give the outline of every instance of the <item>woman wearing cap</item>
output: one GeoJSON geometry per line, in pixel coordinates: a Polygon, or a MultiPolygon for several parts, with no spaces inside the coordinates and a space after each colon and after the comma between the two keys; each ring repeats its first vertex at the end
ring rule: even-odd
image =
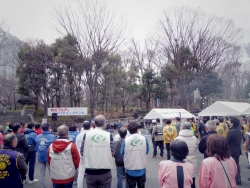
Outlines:
{"type": "Polygon", "coordinates": [[[188,154],[189,151],[186,142],[181,140],[176,140],[172,142],[171,141],[170,148],[171,154],[172,156],[170,160],[161,161],[159,164],[158,179],[160,184],[162,188],[168,188],[172,187],[181,188],[190,188],[192,184],[193,169],[194,169],[193,165],[190,163],[186,163],[184,160],[188,154]]]}

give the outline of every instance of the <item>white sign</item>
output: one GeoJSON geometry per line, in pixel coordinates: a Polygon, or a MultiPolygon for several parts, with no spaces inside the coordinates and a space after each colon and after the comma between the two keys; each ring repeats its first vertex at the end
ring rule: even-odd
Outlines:
{"type": "Polygon", "coordinates": [[[64,107],[60,107],[62,108],[48,108],[48,116],[52,116],[52,113],[57,113],[57,116],[72,116],[83,115],[87,115],[87,107],[70,108],[64,107]]]}
{"type": "Polygon", "coordinates": [[[42,124],[47,123],[47,118],[43,118],[42,120],[42,124]]]}

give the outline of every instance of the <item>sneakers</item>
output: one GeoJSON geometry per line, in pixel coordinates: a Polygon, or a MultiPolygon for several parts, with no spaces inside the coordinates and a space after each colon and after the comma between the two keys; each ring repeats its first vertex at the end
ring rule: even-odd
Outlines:
{"type": "Polygon", "coordinates": [[[73,184],[76,185],[77,185],[77,181],[74,181],[73,184]]]}
{"type": "Polygon", "coordinates": [[[39,180],[38,179],[34,179],[31,181],[30,179],[28,183],[31,184],[39,182],[39,180]]]}
{"type": "Polygon", "coordinates": [[[24,185],[27,181],[28,180],[23,180],[23,183],[24,185]]]}
{"type": "Polygon", "coordinates": [[[151,156],[151,158],[156,158],[156,156],[151,156]]]}

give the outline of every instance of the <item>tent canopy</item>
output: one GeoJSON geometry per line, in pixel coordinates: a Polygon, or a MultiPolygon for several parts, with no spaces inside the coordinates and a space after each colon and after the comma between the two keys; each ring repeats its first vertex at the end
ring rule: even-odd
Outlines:
{"type": "Polygon", "coordinates": [[[248,111],[249,115],[250,113],[250,105],[249,103],[237,102],[231,102],[217,101],[213,103],[213,104],[206,108],[197,115],[200,116],[235,116],[246,115],[248,111]]]}
{"type": "Polygon", "coordinates": [[[175,109],[165,108],[163,109],[155,108],[151,110],[144,118],[145,119],[157,119],[155,118],[164,119],[173,118],[177,117],[184,118],[190,118],[195,117],[195,116],[184,109],[175,109]]]}

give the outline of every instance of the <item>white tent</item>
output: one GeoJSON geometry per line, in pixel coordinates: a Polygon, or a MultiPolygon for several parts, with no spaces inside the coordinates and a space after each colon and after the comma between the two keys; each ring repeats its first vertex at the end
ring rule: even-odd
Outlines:
{"type": "Polygon", "coordinates": [[[231,102],[217,101],[213,103],[213,104],[206,108],[197,115],[200,116],[235,116],[246,115],[246,113],[247,109],[250,115],[250,105],[249,103],[237,102],[231,102]]]}
{"type": "Polygon", "coordinates": [[[164,119],[173,118],[177,117],[184,118],[190,118],[195,117],[195,116],[184,109],[171,109],[167,108],[161,109],[155,108],[151,110],[144,118],[145,119],[157,119],[155,118],[164,119]]]}

